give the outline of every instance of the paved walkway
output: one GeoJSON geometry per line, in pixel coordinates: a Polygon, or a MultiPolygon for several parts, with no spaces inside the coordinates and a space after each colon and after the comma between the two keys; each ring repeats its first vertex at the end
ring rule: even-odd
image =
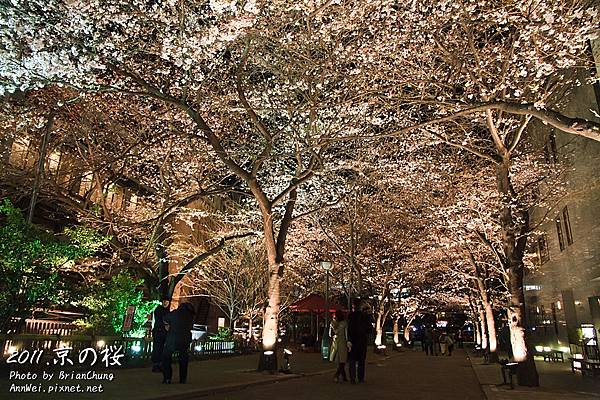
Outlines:
{"type": "MultiPolygon", "coordinates": [[[[555,400],[577,400],[600,399],[600,380],[570,373],[569,364],[537,362],[542,388],[530,388],[499,386],[502,380],[499,365],[486,364],[479,358],[470,358],[464,350],[458,349],[452,357],[428,356],[419,351],[391,352],[389,356],[381,356],[368,352],[366,384],[353,385],[347,383],[337,384],[332,381],[334,368],[331,363],[323,362],[317,353],[294,353],[292,360],[292,375],[256,373],[258,354],[190,363],[188,384],[161,385],[162,375],[150,373],[149,368],[111,370],[114,374],[114,380],[58,380],[56,376],[49,382],[39,377],[35,379],[10,379],[6,376],[0,377],[0,399],[39,400],[70,399],[77,400],[81,399],[174,400],[202,399],[221,400],[244,400],[260,398],[294,399],[379,400],[394,399],[495,400],[555,400]],[[102,393],[49,393],[49,387],[96,386],[102,384],[102,393]],[[30,394],[9,392],[11,385],[30,384],[45,389],[45,393],[30,394]]],[[[173,379],[177,381],[177,368],[173,379]]]]}
{"type": "Polygon", "coordinates": [[[572,373],[568,362],[555,363],[536,360],[536,365],[540,379],[540,387],[536,388],[522,387],[515,385],[515,389],[511,390],[509,386],[501,385],[502,381],[501,370],[499,364],[484,364],[482,359],[473,357],[472,360],[473,368],[484,391],[488,400],[585,400],[600,399],[600,379],[589,377],[584,377],[579,373],[572,373]]]}
{"type": "Polygon", "coordinates": [[[265,398],[304,400],[322,399],[327,400],[388,400],[407,399],[416,400],[435,399],[454,400],[479,400],[485,398],[465,353],[461,351],[451,357],[428,357],[420,352],[407,351],[402,353],[394,353],[389,357],[383,358],[372,355],[369,356],[366,370],[366,383],[362,384],[336,383],[332,382],[332,373],[323,374],[306,378],[253,387],[239,392],[223,393],[208,397],[212,400],[243,400],[265,398]]]}

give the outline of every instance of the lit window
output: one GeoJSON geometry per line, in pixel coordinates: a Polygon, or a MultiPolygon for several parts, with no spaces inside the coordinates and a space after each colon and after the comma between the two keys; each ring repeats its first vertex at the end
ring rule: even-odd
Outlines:
{"type": "Polygon", "coordinates": [[[556,215],[555,221],[560,250],[563,251],[565,248],[565,244],[562,227],[560,215],[556,215]]]}
{"type": "Polygon", "coordinates": [[[138,204],[138,196],[132,193],[128,203],[127,209],[131,210],[135,210],[138,204]]]}
{"type": "Polygon", "coordinates": [[[16,167],[25,167],[29,155],[30,143],[29,138],[20,137],[13,142],[10,154],[9,161],[10,164],[16,167]]]}
{"type": "Polygon", "coordinates": [[[545,157],[547,163],[552,164],[557,163],[558,159],[558,155],[556,141],[556,136],[552,131],[548,136],[544,149],[545,157]]]}
{"type": "Polygon", "coordinates": [[[83,175],[81,179],[81,182],[79,190],[79,194],[82,196],[86,196],[86,194],[92,189],[93,174],[92,172],[88,172],[83,175]]]}
{"type": "Polygon", "coordinates": [[[548,261],[549,261],[549,253],[547,244],[546,235],[543,235],[537,238],[537,249],[539,264],[541,265],[548,261]]]}
{"type": "Polygon", "coordinates": [[[50,175],[55,175],[57,174],[60,167],[61,157],[61,152],[59,151],[53,151],[49,156],[47,161],[47,165],[48,171],[50,175]]]}
{"type": "Polygon", "coordinates": [[[570,222],[567,206],[565,206],[562,211],[562,215],[565,229],[566,240],[568,246],[569,245],[573,244],[573,239],[570,222]]]}

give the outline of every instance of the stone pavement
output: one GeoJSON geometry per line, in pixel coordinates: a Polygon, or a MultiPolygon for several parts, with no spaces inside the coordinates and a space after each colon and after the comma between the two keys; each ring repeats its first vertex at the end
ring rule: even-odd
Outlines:
{"type": "MultiPolygon", "coordinates": [[[[334,370],[333,364],[322,361],[317,353],[294,353],[292,360],[293,375],[274,375],[255,372],[258,359],[258,354],[213,360],[208,360],[190,363],[188,384],[161,385],[161,375],[151,373],[148,368],[113,370],[115,377],[113,381],[103,382],[103,393],[83,394],[74,393],[56,394],[42,393],[38,394],[8,393],[8,387],[14,383],[24,384],[24,381],[9,381],[5,375],[0,381],[0,399],[75,399],[180,400],[201,398],[212,399],[239,399],[250,400],[262,397],[276,397],[280,399],[323,399],[366,399],[396,399],[400,398],[415,399],[484,399],[483,394],[464,351],[452,357],[426,357],[422,352],[394,352],[387,356],[378,356],[369,351],[367,361],[367,383],[358,385],[336,384],[332,380],[334,370]]],[[[73,381],[61,381],[60,385],[75,385],[83,382],[73,381]]],[[[41,383],[39,379],[30,383],[41,383]]],[[[178,372],[175,367],[175,379],[178,372]]]]}
{"type": "MultiPolygon", "coordinates": [[[[49,383],[39,378],[35,380],[9,380],[6,374],[0,378],[0,399],[37,400],[78,399],[176,400],[199,399],[224,400],[251,400],[261,398],[293,399],[380,400],[392,399],[495,400],[515,400],[560,399],[571,400],[600,399],[600,380],[571,373],[568,363],[537,363],[542,387],[530,388],[499,386],[502,381],[499,364],[484,364],[481,358],[470,358],[464,350],[458,349],[452,357],[428,356],[421,352],[408,349],[402,352],[390,352],[389,356],[374,355],[372,351],[368,352],[366,384],[353,385],[346,383],[335,384],[332,379],[334,368],[333,364],[321,361],[319,353],[294,353],[292,360],[293,375],[256,373],[258,354],[194,362],[190,363],[188,384],[161,385],[162,375],[150,373],[149,368],[113,370],[114,379],[110,381],[53,380],[49,383]],[[27,383],[38,385],[46,389],[53,385],[90,385],[103,384],[102,393],[41,393],[37,394],[9,393],[9,387],[13,384],[21,385],[27,383]]],[[[173,381],[177,382],[177,368],[175,368],[173,381]]]]}
{"type": "Polygon", "coordinates": [[[476,400],[485,399],[484,395],[464,351],[460,351],[451,357],[429,357],[420,352],[409,351],[392,354],[388,357],[379,357],[369,353],[366,371],[366,383],[353,385],[346,383],[334,383],[330,373],[249,388],[243,391],[216,394],[206,398],[212,400],[242,400],[268,398],[303,400],[385,400],[389,399],[432,400],[440,399],[447,400],[476,400]]]}
{"type": "Polygon", "coordinates": [[[540,388],[521,387],[517,385],[515,376],[515,389],[511,390],[509,385],[501,385],[502,381],[501,369],[498,364],[485,364],[482,358],[472,357],[471,361],[475,372],[488,400],[577,400],[600,399],[600,378],[584,377],[579,373],[572,373],[568,362],[545,362],[536,358],[536,365],[540,379],[540,388]]]}
{"type": "MultiPolygon", "coordinates": [[[[162,374],[150,372],[150,368],[111,369],[97,372],[108,372],[114,374],[114,380],[58,380],[58,370],[48,369],[56,376],[50,381],[45,381],[41,378],[33,380],[8,380],[8,373],[3,373],[0,379],[0,399],[36,400],[71,399],[94,399],[98,400],[111,399],[144,400],[162,397],[170,399],[179,398],[190,398],[190,395],[205,394],[225,390],[239,390],[247,386],[268,383],[280,380],[291,379],[326,371],[333,373],[332,364],[322,362],[318,353],[294,353],[293,365],[296,375],[276,375],[257,373],[258,354],[229,357],[225,358],[190,362],[188,373],[188,384],[162,384],[162,374]],[[63,386],[75,386],[79,384],[83,386],[102,385],[102,393],[48,393],[49,388],[57,384],[63,386]],[[44,393],[9,393],[11,384],[24,385],[28,383],[36,385],[41,384],[43,389],[48,390],[44,393]]],[[[178,369],[174,361],[173,381],[178,382],[178,369]]]]}

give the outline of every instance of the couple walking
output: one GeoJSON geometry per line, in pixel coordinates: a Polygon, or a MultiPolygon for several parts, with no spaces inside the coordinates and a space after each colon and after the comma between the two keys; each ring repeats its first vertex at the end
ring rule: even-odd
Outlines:
{"type": "Polygon", "coordinates": [[[353,304],[353,311],[349,314],[347,322],[343,312],[339,310],[335,312],[335,318],[332,324],[333,337],[332,344],[332,351],[330,356],[330,360],[337,363],[338,367],[334,376],[334,381],[339,383],[340,377],[343,381],[347,381],[345,366],[347,361],[349,364],[349,372],[351,384],[364,382],[365,374],[365,365],[368,339],[367,338],[372,328],[370,317],[365,311],[361,309],[361,303],[360,299],[354,299],[353,304]]]}
{"type": "Polygon", "coordinates": [[[170,384],[173,375],[171,363],[174,352],[178,354],[179,370],[179,383],[185,383],[187,379],[187,375],[189,358],[188,352],[190,344],[192,340],[191,330],[193,325],[194,315],[194,309],[192,305],[188,303],[183,303],[175,310],[170,313],[170,299],[164,298],[161,305],[154,310],[153,347],[152,355],[153,367],[152,372],[163,372],[163,383],[170,384]]]}

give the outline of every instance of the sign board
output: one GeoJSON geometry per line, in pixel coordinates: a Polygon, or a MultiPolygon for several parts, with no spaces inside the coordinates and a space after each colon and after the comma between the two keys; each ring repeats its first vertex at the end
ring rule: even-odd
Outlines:
{"type": "Polygon", "coordinates": [[[135,312],[135,306],[128,306],[126,310],[126,312],[122,328],[122,332],[128,332],[131,330],[134,318],[135,312]]]}

